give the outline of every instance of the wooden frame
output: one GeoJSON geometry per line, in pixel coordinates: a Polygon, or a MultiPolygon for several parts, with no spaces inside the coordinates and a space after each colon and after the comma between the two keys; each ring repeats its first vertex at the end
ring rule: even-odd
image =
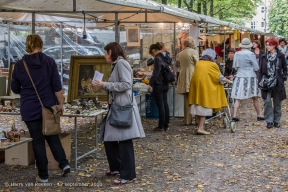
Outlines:
{"type": "Polygon", "coordinates": [[[15,94],[11,91],[11,87],[12,73],[14,69],[14,67],[16,63],[14,62],[10,62],[9,69],[8,83],[7,87],[7,91],[6,95],[8,96],[17,95],[15,94]]]}
{"type": "Polygon", "coordinates": [[[126,35],[127,47],[134,47],[132,46],[139,47],[140,45],[140,27],[138,26],[128,26],[130,27],[126,27],[126,35]]]}
{"type": "Polygon", "coordinates": [[[91,85],[93,78],[95,69],[96,70],[104,74],[102,82],[107,82],[110,76],[111,69],[111,65],[107,63],[103,56],[71,56],[70,65],[69,83],[68,90],[68,99],[67,97],[68,102],[72,102],[73,100],[82,98],[82,93],[84,93],[84,98],[90,98],[94,100],[97,96],[101,101],[107,101],[107,93],[104,89],[98,90],[93,90],[91,85]]]}

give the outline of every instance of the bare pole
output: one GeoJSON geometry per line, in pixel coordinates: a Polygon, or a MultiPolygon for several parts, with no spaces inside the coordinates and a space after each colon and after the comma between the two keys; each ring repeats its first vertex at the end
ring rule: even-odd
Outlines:
{"type": "Polygon", "coordinates": [[[73,12],[76,12],[76,0],[73,0],[73,12]]]}
{"type": "Polygon", "coordinates": [[[63,24],[61,21],[60,26],[60,42],[61,50],[60,48],[61,62],[61,82],[63,86],[63,24]]]}
{"type": "Polygon", "coordinates": [[[32,28],[32,34],[35,34],[35,12],[32,12],[32,26],[31,24],[32,28]]]}
{"type": "Polygon", "coordinates": [[[119,28],[118,13],[115,13],[115,42],[120,43],[120,37],[119,28]]]}
{"type": "MultiPolygon", "coordinates": [[[[174,54],[174,62],[176,65],[176,50],[175,52],[176,44],[176,23],[174,23],[174,31],[173,40],[174,54]]],[[[173,83],[173,117],[175,117],[175,80],[173,83]]]]}
{"type": "Polygon", "coordinates": [[[10,57],[10,24],[8,21],[7,26],[7,31],[8,35],[7,33],[8,37],[8,52],[7,50],[8,58],[8,67],[10,67],[10,60],[11,62],[10,57]]]}

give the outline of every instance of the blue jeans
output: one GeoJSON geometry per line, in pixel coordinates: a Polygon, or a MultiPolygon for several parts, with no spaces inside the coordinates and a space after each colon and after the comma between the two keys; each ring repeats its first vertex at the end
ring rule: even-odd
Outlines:
{"type": "Polygon", "coordinates": [[[161,128],[167,128],[169,123],[169,108],[167,100],[167,95],[169,88],[169,86],[167,85],[156,85],[154,86],[153,87],[153,94],[156,102],[157,108],[158,106],[159,118],[158,127],[161,128]]]}
{"type": "Polygon", "coordinates": [[[45,140],[46,140],[50,148],[55,160],[59,163],[59,168],[62,169],[67,165],[69,164],[67,159],[66,158],[65,152],[63,148],[59,138],[58,135],[46,136],[42,134],[42,119],[38,119],[40,120],[29,121],[25,121],[26,124],[29,130],[31,138],[33,139],[32,141],[32,145],[36,161],[36,165],[38,169],[38,174],[41,179],[48,179],[48,162],[46,154],[45,140]]]}

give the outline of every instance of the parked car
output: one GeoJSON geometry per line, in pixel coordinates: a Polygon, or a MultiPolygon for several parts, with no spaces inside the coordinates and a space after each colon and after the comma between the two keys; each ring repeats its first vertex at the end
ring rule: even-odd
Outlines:
{"type": "MultiPolygon", "coordinates": [[[[63,60],[63,68],[65,69],[69,69],[70,61],[70,57],[73,55],[86,55],[95,56],[104,55],[103,51],[99,48],[95,46],[83,46],[73,47],[68,45],[64,45],[63,48],[62,56],[63,60]]],[[[55,60],[59,67],[61,67],[61,46],[55,46],[47,48],[42,52],[51,57],[55,60]]]]}

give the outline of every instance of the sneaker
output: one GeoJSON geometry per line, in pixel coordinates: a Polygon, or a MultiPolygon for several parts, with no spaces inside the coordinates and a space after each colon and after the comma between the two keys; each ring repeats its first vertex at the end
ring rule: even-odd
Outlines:
{"type": "Polygon", "coordinates": [[[257,117],[257,121],[262,121],[266,119],[263,117],[257,117]]]}
{"type": "Polygon", "coordinates": [[[169,130],[169,127],[164,127],[164,130],[165,132],[169,130]]]}
{"type": "Polygon", "coordinates": [[[61,175],[62,177],[66,176],[66,174],[70,173],[70,167],[71,166],[67,165],[62,169],[62,174],[61,175]]]}
{"type": "Polygon", "coordinates": [[[37,175],[36,180],[37,182],[44,183],[48,183],[48,179],[43,179],[38,176],[37,175]]]}
{"type": "Polygon", "coordinates": [[[117,185],[121,185],[126,184],[132,181],[133,180],[120,179],[121,178],[118,179],[113,181],[114,184],[117,185]]]}

